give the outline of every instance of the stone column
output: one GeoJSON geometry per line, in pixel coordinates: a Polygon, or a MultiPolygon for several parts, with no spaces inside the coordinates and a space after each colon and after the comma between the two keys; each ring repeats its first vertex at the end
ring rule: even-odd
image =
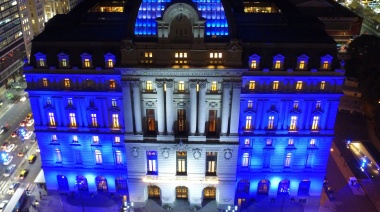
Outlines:
{"type": "Polygon", "coordinates": [[[190,135],[193,136],[195,136],[197,123],[196,124],[197,118],[197,93],[196,89],[197,85],[197,81],[190,81],[190,135]]]}
{"type": "Polygon", "coordinates": [[[205,132],[205,125],[206,107],[206,88],[207,82],[205,81],[201,81],[203,82],[199,82],[199,94],[198,113],[198,132],[200,136],[203,136],[205,132]]]}
{"type": "Polygon", "coordinates": [[[140,82],[138,81],[132,81],[133,95],[134,105],[133,103],[134,109],[135,125],[137,134],[143,134],[142,129],[142,119],[141,106],[140,87],[140,82]]]}
{"type": "Polygon", "coordinates": [[[172,80],[168,81],[166,81],[166,122],[167,132],[169,135],[173,135],[173,112],[174,114],[173,105],[173,84],[174,84],[172,80]]]}
{"type": "Polygon", "coordinates": [[[131,82],[129,81],[122,81],[123,102],[124,118],[125,126],[125,130],[126,134],[133,134],[133,118],[132,109],[131,92],[130,88],[131,82]]]}
{"type": "Polygon", "coordinates": [[[85,100],[84,98],[80,98],[79,101],[79,107],[82,112],[82,117],[83,125],[84,127],[88,127],[88,119],[87,112],[85,104],[85,100]]]}
{"type": "Polygon", "coordinates": [[[233,82],[232,101],[231,106],[231,110],[230,129],[230,135],[237,135],[238,133],[238,128],[240,109],[240,100],[241,86],[241,82],[233,82]]]}
{"type": "Polygon", "coordinates": [[[164,82],[161,80],[157,81],[156,80],[157,90],[157,115],[158,129],[158,133],[159,135],[163,135],[165,130],[165,119],[164,100],[164,92],[163,88],[164,86],[164,82]]]}
{"type": "Polygon", "coordinates": [[[221,134],[222,136],[226,136],[228,132],[228,123],[230,111],[230,96],[231,82],[223,82],[222,107],[221,127],[221,134]]]}
{"type": "Polygon", "coordinates": [[[60,100],[61,99],[55,98],[53,99],[54,103],[54,106],[56,110],[56,125],[58,126],[62,126],[63,124],[66,128],[68,126],[66,122],[64,121],[65,119],[66,118],[62,116],[64,116],[63,111],[60,110],[65,107],[63,105],[60,100]]]}

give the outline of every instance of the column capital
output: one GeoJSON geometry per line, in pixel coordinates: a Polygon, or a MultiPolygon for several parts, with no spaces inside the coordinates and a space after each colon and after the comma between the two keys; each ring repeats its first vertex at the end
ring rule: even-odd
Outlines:
{"type": "Polygon", "coordinates": [[[135,88],[140,86],[140,81],[131,81],[132,88],[133,86],[135,88]]]}
{"type": "Polygon", "coordinates": [[[173,88],[173,83],[174,85],[173,80],[167,80],[165,81],[166,87],[167,88],[173,88]]]}
{"type": "Polygon", "coordinates": [[[232,85],[233,83],[233,88],[236,89],[237,88],[241,89],[242,82],[233,82],[232,85]]]}
{"type": "Polygon", "coordinates": [[[202,89],[206,88],[207,82],[208,81],[200,81],[199,84],[199,88],[202,89]]]}
{"type": "Polygon", "coordinates": [[[197,87],[197,81],[191,80],[190,79],[189,85],[190,83],[190,88],[193,89],[197,87]]]}
{"type": "Polygon", "coordinates": [[[130,87],[131,82],[129,81],[121,81],[122,87],[130,87]]]}
{"type": "Polygon", "coordinates": [[[164,84],[164,81],[160,80],[156,80],[156,84],[157,88],[163,88],[164,84]]]}
{"type": "Polygon", "coordinates": [[[223,82],[222,86],[223,84],[223,88],[228,89],[232,88],[231,87],[231,82],[223,82]]]}

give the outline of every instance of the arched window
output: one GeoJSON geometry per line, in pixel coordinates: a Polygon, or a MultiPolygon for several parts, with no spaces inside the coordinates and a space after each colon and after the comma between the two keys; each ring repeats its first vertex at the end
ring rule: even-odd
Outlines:
{"type": "Polygon", "coordinates": [[[311,182],[311,181],[306,179],[302,181],[301,181],[299,185],[298,191],[298,195],[300,196],[304,196],[309,195],[310,186],[311,182]]]}
{"type": "Polygon", "coordinates": [[[258,184],[257,193],[258,194],[264,195],[268,195],[269,194],[270,182],[268,180],[264,179],[262,180],[260,180],[258,184]]]}
{"type": "Polygon", "coordinates": [[[127,179],[126,179],[122,177],[119,177],[115,179],[115,183],[116,189],[117,191],[122,190],[127,191],[128,186],[127,185],[127,179]]]}
{"type": "Polygon", "coordinates": [[[278,191],[277,195],[289,195],[290,181],[288,180],[284,180],[280,181],[280,182],[278,186],[278,191]]]}
{"type": "Polygon", "coordinates": [[[69,190],[69,187],[67,177],[63,175],[57,175],[57,179],[59,190],[69,190]]]}
{"type": "Polygon", "coordinates": [[[160,192],[160,188],[158,186],[152,185],[150,186],[148,186],[148,197],[151,198],[160,198],[161,194],[160,192]]]}
{"type": "Polygon", "coordinates": [[[97,189],[97,191],[107,192],[108,190],[108,186],[106,178],[102,176],[99,176],[95,178],[97,189]]]}
{"type": "Polygon", "coordinates": [[[83,176],[77,176],[76,179],[76,185],[79,191],[80,190],[88,190],[88,186],[87,179],[83,176]]]}
{"type": "Polygon", "coordinates": [[[250,185],[250,181],[245,179],[241,180],[238,183],[237,189],[237,193],[248,194],[249,194],[250,185]]]}

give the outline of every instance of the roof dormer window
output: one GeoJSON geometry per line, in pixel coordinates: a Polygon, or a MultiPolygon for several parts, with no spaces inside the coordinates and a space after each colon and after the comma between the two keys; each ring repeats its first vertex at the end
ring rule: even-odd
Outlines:
{"type": "Polygon", "coordinates": [[[62,68],[67,68],[71,67],[69,65],[69,55],[62,53],[61,52],[58,56],[59,63],[59,67],[62,68]]]}
{"type": "Polygon", "coordinates": [[[300,56],[297,59],[297,69],[300,70],[306,70],[307,68],[309,57],[304,54],[300,56]]]}
{"type": "Polygon", "coordinates": [[[105,67],[111,69],[109,68],[113,68],[115,65],[116,60],[114,55],[110,53],[109,53],[105,55],[104,54],[105,63],[105,67]]]}
{"type": "Polygon", "coordinates": [[[260,56],[259,56],[255,54],[253,54],[253,55],[249,57],[249,68],[253,70],[261,69],[260,68],[260,56]]]}
{"type": "Polygon", "coordinates": [[[37,67],[47,67],[46,59],[46,55],[43,54],[39,52],[34,56],[36,57],[36,61],[37,67]]]}
{"type": "Polygon", "coordinates": [[[92,56],[86,53],[85,53],[81,55],[82,64],[82,68],[92,68],[92,56]]]}
{"type": "Polygon", "coordinates": [[[323,70],[331,70],[331,66],[333,57],[329,55],[324,55],[326,56],[322,56],[321,59],[321,64],[320,69],[323,70]]]}
{"type": "Polygon", "coordinates": [[[283,68],[284,61],[285,57],[280,54],[279,54],[273,57],[273,65],[272,69],[277,70],[282,70],[283,68]]]}

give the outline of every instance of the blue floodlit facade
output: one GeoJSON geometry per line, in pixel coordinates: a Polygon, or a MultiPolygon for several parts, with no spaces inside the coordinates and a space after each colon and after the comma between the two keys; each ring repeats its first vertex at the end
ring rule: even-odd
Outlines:
{"type": "MultiPolygon", "coordinates": [[[[163,205],[173,205],[176,199],[187,199],[191,205],[202,205],[207,200],[215,200],[219,208],[223,209],[232,204],[249,208],[253,203],[261,201],[269,204],[269,199],[293,198],[297,203],[318,206],[329,155],[344,74],[336,55],[335,42],[320,28],[295,24],[297,16],[279,19],[280,13],[268,14],[266,25],[261,22],[262,15],[244,12],[244,4],[224,4],[220,1],[204,2],[143,1],[139,3],[129,3],[125,7],[135,11],[136,17],[133,21],[127,18],[128,13],[96,13],[84,8],[96,8],[97,2],[85,2],[77,9],[66,15],[68,22],[61,18],[52,18],[44,32],[34,39],[30,64],[25,69],[29,95],[47,188],[52,190],[120,193],[125,195],[138,206],[143,206],[149,198],[159,198],[163,205]],[[72,23],[73,18],[82,18],[79,26],[72,23]],[[73,27],[71,32],[63,31],[66,27],[73,27]],[[157,39],[141,39],[147,35],[157,39]]],[[[278,4],[285,11],[292,11],[293,6],[278,4]]]]}

